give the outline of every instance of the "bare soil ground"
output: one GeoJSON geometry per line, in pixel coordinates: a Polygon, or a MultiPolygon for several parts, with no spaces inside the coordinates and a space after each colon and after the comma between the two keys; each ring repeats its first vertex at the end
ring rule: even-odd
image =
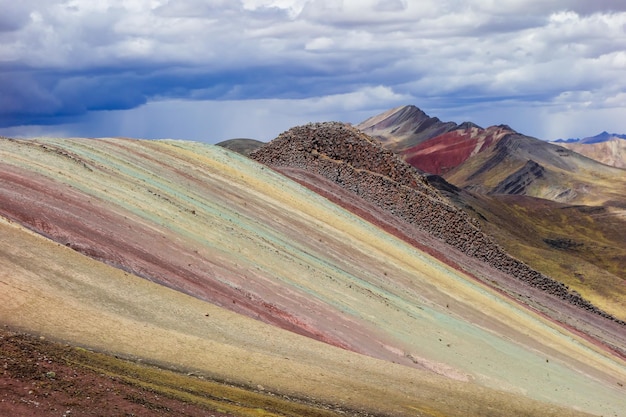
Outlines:
{"type": "Polygon", "coordinates": [[[106,416],[120,415],[127,416],[228,416],[199,405],[185,402],[162,394],[157,391],[134,385],[98,366],[94,361],[90,361],[90,354],[76,349],[5,329],[0,329],[0,415],[17,417],[24,416],[106,416]]]}
{"type": "MultiPolygon", "coordinates": [[[[285,415],[331,417],[339,414],[320,404],[304,404],[293,399],[286,399],[262,392],[263,387],[257,387],[256,392],[231,385],[157,368],[51,341],[5,328],[0,328],[0,415],[13,417],[76,416],[117,416],[136,417],[159,416],[208,416],[212,417],[285,415]]],[[[341,415],[362,415],[364,414],[341,409],[341,415]]]]}

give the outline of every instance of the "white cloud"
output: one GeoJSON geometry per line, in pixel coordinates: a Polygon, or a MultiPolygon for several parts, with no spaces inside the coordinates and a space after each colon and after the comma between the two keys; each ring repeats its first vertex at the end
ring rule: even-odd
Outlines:
{"type": "Polygon", "coordinates": [[[471,116],[472,106],[477,118],[493,109],[544,108],[544,112],[520,110],[519,114],[571,114],[572,108],[623,109],[623,93],[626,89],[626,51],[626,2],[615,0],[496,0],[196,0],[14,1],[0,0],[0,113],[10,125],[52,123],[56,116],[83,118],[85,113],[99,109],[119,110],[194,99],[192,107],[208,102],[237,103],[299,103],[293,107],[307,112],[322,102],[339,112],[354,111],[355,116],[365,108],[385,108],[380,104],[404,99],[410,104],[471,116]],[[314,107],[298,107],[305,102],[314,107]]]}
{"type": "Polygon", "coordinates": [[[253,11],[257,10],[261,8],[275,8],[279,9],[286,10],[291,17],[294,18],[298,16],[307,2],[306,0],[242,0],[243,6],[244,9],[253,11]]]}
{"type": "Polygon", "coordinates": [[[331,48],[334,44],[334,43],[333,39],[326,37],[317,37],[319,38],[315,38],[310,41],[306,43],[305,48],[307,50],[322,50],[331,48]]]}

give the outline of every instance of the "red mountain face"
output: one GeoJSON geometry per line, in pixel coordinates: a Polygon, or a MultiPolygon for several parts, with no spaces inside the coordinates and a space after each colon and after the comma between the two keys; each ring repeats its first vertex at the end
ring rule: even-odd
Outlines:
{"type": "Polygon", "coordinates": [[[469,126],[440,135],[404,150],[400,153],[408,163],[421,170],[433,174],[442,175],[465,162],[469,158],[488,148],[507,135],[515,132],[506,125],[494,126],[484,129],[474,125],[469,126]]]}

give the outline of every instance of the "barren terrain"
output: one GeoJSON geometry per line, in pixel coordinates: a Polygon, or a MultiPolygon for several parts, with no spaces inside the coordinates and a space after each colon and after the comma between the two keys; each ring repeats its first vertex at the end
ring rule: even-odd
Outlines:
{"type": "Polygon", "coordinates": [[[467,259],[453,252],[445,259],[431,255],[397,234],[399,227],[372,224],[289,179],[243,157],[217,147],[176,141],[86,140],[43,139],[37,142],[2,140],[0,250],[0,317],[5,325],[37,335],[233,385],[350,412],[383,415],[488,415],[494,411],[507,415],[574,415],[578,412],[623,416],[626,367],[622,358],[593,337],[569,330],[454,267],[467,259]]]}

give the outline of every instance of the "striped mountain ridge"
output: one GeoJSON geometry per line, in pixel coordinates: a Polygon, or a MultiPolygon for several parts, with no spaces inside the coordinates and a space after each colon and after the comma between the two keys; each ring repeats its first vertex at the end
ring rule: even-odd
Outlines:
{"type": "Polygon", "coordinates": [[[483,232],[477,220],[458,208],[429,183],[426,177],[394,153],[352,126],[331,122],[294,127],[251,154],[252,158],[279,170],[287,168],[284,172],[288,175],[296,170],[302,170],[325,178],[414,227],[419,228],[458,250],[524,282],[579,307],[624,325],[626,323],[594,306],[574,291],[570,291],[567,286],[536,271],[512,257],[483,232]]]}
{"type": "Polygon", "coordinates": [[[133,413],[137,414],[243,416],[399,416],[458,417],[470,415],[553,416],[623,415],[626,374],[624,325],[602,314],[561,284],[545,281],[547,291],[505,271],[524,267],[490,241],[481,224],[432,186],[436,184],[452,193],[458,190],[436,177],[425,177],[368,136],[342,124],[299,126],[251,155],[287,158],[283,164],[263,164],[222,147],[186,141],[76,138],[0,139],[0,343],[1,379],[10,389],[0,391],[0,415],[46,416],[70,409],[76,415],[133,413]],[[491,256],[503,263],[493,266],[480,259],[491,256]],[[14,331],[27,332],[36,338],[14,336],[14,331]],[[60,342],[62,348],[51,348],[47,341],[60,342]],[[118,395],[96,392],[100,386],[118,395]]]}
{"type": "Polygon", "coordinates": [[[517,133],[505,125],[489,127],[485,129],[475,125],[469,126],[465,125],[453,130],[402,150],[400,154],[411,165],[431,174],[444,175],[455,168],[461,165],[468,159],[486,150],[507,136],[517,133]]]}

